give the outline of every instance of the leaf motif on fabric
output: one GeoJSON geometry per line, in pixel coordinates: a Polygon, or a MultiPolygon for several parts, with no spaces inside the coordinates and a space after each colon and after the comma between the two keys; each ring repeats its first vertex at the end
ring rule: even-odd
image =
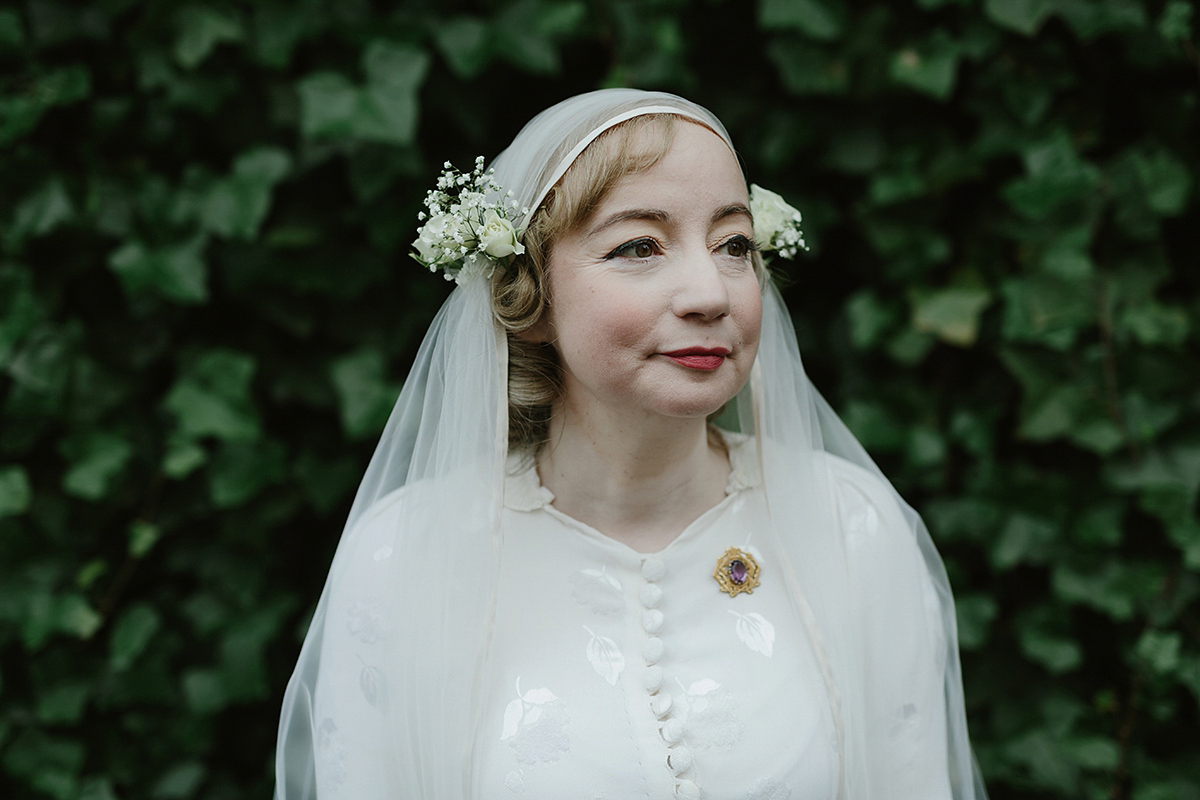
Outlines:
{"type": "Polygon", "coordinates": [[[760,778],[752,789],[748,791],[746,796],[747,800],[788,800],[791,796],[791,788],[777,779],[760,778]]]}
{"type": "Polygon", "coordinates": [[[506,775],[505,782],[505,786],[511,791],[518,794],[524,792],[523,773],[519,770],[512,770],[506,775]]]}
{"type": "Polygon", "coordinates": [[[839,517],[848,540],[860,544],[866,539],[879,535],[881,524],[879,513],[875,506],[861,490],[851,484],[843,482],[837,486],[839,517]]]}
{"type": "Polygon", "coordinates": [[[687,690],[688,695],[695,697],[705,695],[719,688],[720,684],[714,680],[706,678],[694,682],[690,684],[687,690]]]}
{"type": "Polygon", "coordinates": [[[317,782],[322,794],[334,795],[337,787],[344,783],[347,776],[346,763],[348,752],[343,736],[332,718],[325,718],[317,730],[315,739],[317,782]]]}
{"type": "Polygon", "coordinates": [[[572,575],[570,580],[572,587],[572,595],[579,604],[600,615],[616,615],[624,609],[624,598],[620,581],[614,576],[607,573],[607,567],[599,569],[592,568],[580,570],[572,575]]]}
{"type": "Polygon", "coordinates": [[[586,649],[587,658],[595,671],[611,685],[615,685],[626,664],[625,658],[616,644],[612,639],[598,635],[585,626],[585,630],[591,637],[586,649]]]}
{"type": "Polygon", "coordinates": [[[371,706],[381,710],[386,709],[386,688],[385,681],[382,671],[375,667],[364,664],[360,673],[359,684],[364,697],[371,706]]]}
{"type": "Polygon", "coordinates": [[[384,546],[376,550],[372,556],[373,561],[379,562],[390,558],[394,551],[392,547],[388,546],[384,546]]]}
{"type": "Polygon", "coordinates": [[[505,710],[501,740],[505,741],[516,735],[523,715],[523,707],[522,700],[519,698],[513,700],[507,705],[505,710]]]}
{"type": "Polygon", "coordinates": [[[348,610],[347,628],[350,634],[365,644],[373,644],[379,639],[382,628],[382,616],[379,610],[379,604],[377,600],[355,601],[348,610]]]}
{"type": "MultiPolygon", "coordinates": [[[[564,704],[554,693],[544,686],[521,693],[519,677],[516,684],[517,698],[510,701],[505,710],[501,740],[508,742],[519,762],[526,764],[549,763],[558,761],[562,754],[570,750],[570,739],[565,728],[569,720],[564,704]]],[[[523,790],[523,782],[519,789],[509,785],[514,792],[523,790]]]]}
{"type": "Polygon", "coordinates": [[[747,614],[741,614],[730,609],[730,613],[737,617],[735,628],[738,638],[752,650],[768,657],[772,656],[775,634],[775,627],[760,614],[752,612],[747,614]]]}
{"type": "Polygon", "coordinates": [[[529,690],[521,697],[525,702],[535,705],[542,705],[557,699],[556,695],[547,688],[529,690]]]}

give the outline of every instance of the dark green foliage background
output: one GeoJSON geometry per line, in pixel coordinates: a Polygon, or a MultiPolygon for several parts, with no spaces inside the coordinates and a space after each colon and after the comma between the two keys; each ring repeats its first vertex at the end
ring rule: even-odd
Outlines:
{"type": "Polygon", "coordinates": [[[675,90],[711,108],[728,124],[752,178],[803,208],[812,251],[788,266],[788,294],[811,375],[932,529],[955,585],[972,734],[994,798],[1200,798],[1200,303],[1197,98],[1200,74],[1192,3],[1173,0],[502,0],[471,5],[433,0],[282,0],[175,2],[29,0],[0,7],[0,797],[92,800],[267,797],[278,704],[359,476],[423,331],[448,288],[405,257],[422,197],[443,161],[495,155],[533,113],[576,92],[613,84],[675,90]]]}

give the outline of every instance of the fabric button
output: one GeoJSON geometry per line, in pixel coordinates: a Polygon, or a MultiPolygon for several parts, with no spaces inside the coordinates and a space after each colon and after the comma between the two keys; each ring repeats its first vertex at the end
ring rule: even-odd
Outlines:
{"type": "Polygon", "coordinates": [[[643,627],[646,632],[652,634],[658,633],[661,629],[663,621],[663,616],[662,612],[656,609],[651,609],[644,612],[643,617],[643,627]]]}
{"type": "Polygon", "coordinates": [[[642,570],[643,577],[648,581],[653,583],[661,580],[665,573],[665,565],[660,559],[651,557],[646,559],[643,563],[642,570]]]}
{"type": "Polygon", "coordinates": [[[680,746],[676,746],[671,748],[667,758],[667,763],[670,769],[677,775],[687,771],[692,765],[693,761],[693,757],[690,751],[686,747],[680,746]]]}
{"type": "Polygon", "coordinates": [[[701,796],[698,785],[694,781],[688,780],[678,780],[675,789],[675,795],[682,800],[698,800],[701,796]]]}
{"type": "Polygon", "coordinates": [[[651,637],[646,640],[643,645],[643,655],[647,664],[654,664],[662,657],[664,650],[664,646],[662,640],[656,637],[651,637]]]}
{"type": "Polygon", "coordinates": [[[668,693],[661,693],[654,696],[651,702],[651,707],[652,711],[657,718],[662,719],[669,713],[673,703],[672,695],[668,693]]]}
{"type": "Polygon", "coordinates": [[[663,676],[662,669],[657,666],[649,666],[643,677],[643,686],[649,693],[653,694],[658,691],[662,684],[663,676]]]}
{"type": "Polygon", "coordinates": [[[661,729],[661,734],[664,741],[669,745],[677,744],[682,738],[684,732],[682,723],[676,719],[670,719],[665,722],[661,729]]]}
{"type": "Polygon", "coordinates": [[[644,584],[640,591],[640,598],[644,607],[649,608],[656,608],[660,601],[662,596],[662,590],[659,586],[652,584],[644,584]]]}

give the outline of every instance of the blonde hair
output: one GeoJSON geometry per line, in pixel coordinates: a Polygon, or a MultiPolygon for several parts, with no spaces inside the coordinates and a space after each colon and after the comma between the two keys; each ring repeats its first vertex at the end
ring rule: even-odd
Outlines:
{"type": "MultiPolygon", "coordinates": [[[[581,153],[542,202],[522,236],[525,252],[492,278],[493,313],[508,335],[508,369],[509,449],[536,451],[547,439],[552,408],[562,393],[562,374],[557,351],[551,342],[537,342],[519,336],[543,322],[552,301],[548,293],[548,268],[552,247],[564,234],[585,222],[619,181],[626,176],[643,172],[653,167],[670,151],[680,117],[672,114],[647,114],[630,119],[604,131],[581,153]]],[[[761,259],[754,253],[754,266],[761,279],[764,273],[761,259]]]]}

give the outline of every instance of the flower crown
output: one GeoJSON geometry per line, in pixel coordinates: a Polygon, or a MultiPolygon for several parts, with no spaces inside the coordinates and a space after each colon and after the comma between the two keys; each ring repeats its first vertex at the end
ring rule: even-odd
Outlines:
{"type": "MultiPolygon", "coordinates": [[[[413,244],[413,258],[433,272],[443,270],[445,279],[463,283],[475,275],[489,276],[497,266],[502,267],[526,251],[520,240],[524,232],[517,230],[512,221],[528,213],[528,209],[518,207],[511,190],[505,193],[494,178],[494,170],[484,170],[484,157],[476,157],[474,170],[470,173],[460,172],[447,161],[434,189],[427,193],[424,203],[427,210],[419,213],[417,219],[423,223],[413,244]],[[499,201],[487,199],[499,196],[499,201]]],[[[750,199],[755,233],[761,251],[778,251],[783,258],[793,259],[800,249],[808,250],[801,229],[801,214],[779,195],[756,185],[750,185],[750,199]]]]}

